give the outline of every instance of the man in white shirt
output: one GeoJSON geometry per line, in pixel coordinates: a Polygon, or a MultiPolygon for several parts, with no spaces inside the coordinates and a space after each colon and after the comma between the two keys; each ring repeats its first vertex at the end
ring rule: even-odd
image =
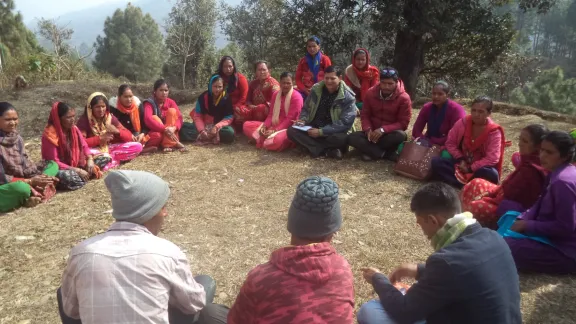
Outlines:
{"type": "Polygon", "coordinates": [[[204,314],[202,311],[207,302],[211,304],[215,291],[215,281],[207,276],[193,277],[185,254],[174,244],[167,240],[157,237],[168,214],[165,206],[171,193],[168,184],[160,178],[146,171],[111,171],[104,181],[111,194],[113,215],[116,221],[107,232],[85,240],[72,249],[59,292],[58,297],[61,318],[63,323],[103,324],[138,323],[199,323],[225,323],[225,318],[221,319],[214,318],[213,314],[204,314]]]}

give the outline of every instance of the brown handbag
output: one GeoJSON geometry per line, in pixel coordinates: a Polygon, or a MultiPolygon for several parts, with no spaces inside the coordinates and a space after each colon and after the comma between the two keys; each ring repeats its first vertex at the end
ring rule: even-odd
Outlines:
{"type": "Polygon", "coordinates": [[[417,144],[416,142],[405,142],[397,163],[394,168],[394,171],[399,174],[417,180],[427,180],[431,175],[431,164],[432,158],[440,156],[441,152],[440,147],[436,146],[429,147],[417,144]]]}

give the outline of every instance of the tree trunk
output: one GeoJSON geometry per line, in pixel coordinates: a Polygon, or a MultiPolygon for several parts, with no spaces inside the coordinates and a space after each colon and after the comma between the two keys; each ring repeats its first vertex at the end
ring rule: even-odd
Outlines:
{"type": "Polygon", "coordinates": [[[407,27],[397,32],[394,53],[393,67],[397,69],[400,77],[404,83],[405,89],[413,100],[415,97],[419,74],[422,69],[424,61],[424,48],[425,42],[422,36],[412,33],[409,25],[407,27]]]}
{"type": "Polygon", "coordinates": [[[186,66],[187,60],[185,56],[182,63],[181,77],[182,79],[182,89],[186,89],[185,83],[186,71],[186,66]]]}

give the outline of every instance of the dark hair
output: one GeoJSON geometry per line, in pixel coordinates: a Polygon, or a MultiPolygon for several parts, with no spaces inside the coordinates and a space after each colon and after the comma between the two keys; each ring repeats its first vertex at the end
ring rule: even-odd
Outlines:
{"type": "Polygon", "coordinates": [[[254,70],[256,71],[259,65],[261,64],[265,64],[268,69],[269,67],[269,62],[264,60],[259,60],[254,63],[254,70]]]}
{"type": "Polygon", "coordinates": [[[154,83],[153,87],[154,91],[156,91],[161,87],[164,85],[168,86],[168,88],[170,87],[168,83],[165,79],[159,79],[154,83]]]}
{"type": "Polygon", "coordinates": [[[432,182],[421,187],[413,196],[410,205],[411,211],[418,215],[427,214],[436,214],[443,215],[447,217],[451,217],[460,213],[462,209],[459,195],[452,187],[444,183],[438,182],[432,182]]]}
{"type": "Polygon", "coordinates": [[[493,101],[490,97],[483,95],[475,98],[471,105],[472,106],[479,103],[483,103],[487,104],[487,109],[488,113],[492,113],[493,107],[493,101]]]}
{"type": "Polygon", "coordinates": [[[532,142],[537,145],[541,144],[541,143],[546,135],[550,132],[546,125],[540,124],[532,124],[523,128],[523,130],[526,130],[529,134],[532,142]]]}
{"type": "Polygon", "coordinates": [[[311,36],[311,37],[307,39],[306,43],[313,41],[314,42],[318,45],[322,44],[321,43],[320,39],[316,36],[311,36]]]}
{"type": "Polygon", "coordinates": [[[567,132],[559,131],[550,131],[545,137],[544,135],[543,141],[547,141],[553,144],[559,152],[562,158],[567,158],[568,163],[569,162],[573,161],[576,151],[576,145],[573,138],[567,132]]]}
{"type": "Polygon", "coordinates": [[[127,84],[121,84],[118,90],[118,97],[121,97],[127,90],[131,90],[131,86],[127,84]]]}
{"type": "Polygon", "coordinates": [[[58,117],[62,118],[65,115],[71,110],[74,109],[67,104],[63,102],[59,102],[57,106],[58,112],[58,117]]]}
{"type": "Polygon", "coordinates": [[[0,116],[2,116],[8,111],[12,110],[16,111],[15,107],[11,104],[7,102],[0,102],[0,116]]]}
{"type": "Polygon", "coordinates": [[[232,62],[233,68],[234,69],[233,73],[237,73],[237,70],[235,60],[230,56],[223,56],[220,61],[219,64],[217,73],[219,74],[223,74],[223,65],[225,61],[229,60],[232,62]]]}
{"type": "Polygon", "coordinates": [[[283,78],[291,77],[289,78],[294,79],[293,74],[290,72],[283,72],[280,76],[280,80],[285,79],[283,78]]]}
{"type": "Polygon", "coordinates": [[[329,66],[324,69],[324,73],[326,74],[331,73],[336,73],[337,76],[341,76],[342,74],[342,72],[340,68],[336,66],[332,65],[330,66],[329,66]]]}
{"type": "Polygon", "coordinates": [[[381,69],[380,69],[379,73],[380,77],[380,80],[387,79],[393,79],[394,81],[398,81],[399,77],[399,73],[398,73],[397,69],[396,69],[392,67],[385,67],[381,69]]]}
{"type": "Polygon", "coordinates": [[[436,81],[433,87],[437,87],[438,86],[442,87],[442,91],[446,93],[447,95],[450,94],[451,90],[450,86],[449,85],[446,81],[440,80],[438,81],[436,81]]]}
{"type": "Polygon", "coordinates": [[[362,49],[360,49],[356,50],[353,54],[353,57],[356,58],[356,56],[360,54],[364,54],[364,55],[368,56],[368,54],[366,50],[362,49]]]}
{"type": "Polygon", "coordinates": [[[109,109],[109,105],[108,101],[106,97],[101,95],[96,95],[98,96],[93,97],[91,101],[90,102],[90,107],[94,107],[99,101],[103,101],[106,106],[107,111],[109,109]]]}

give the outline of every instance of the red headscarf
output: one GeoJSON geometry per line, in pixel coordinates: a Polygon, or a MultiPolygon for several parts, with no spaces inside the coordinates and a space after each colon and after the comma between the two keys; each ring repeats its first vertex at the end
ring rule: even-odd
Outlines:
{"type": "Polygon", "coordinates": [[[52,106],[49,117],[48,122],[43,135],[53,144],[58,147],[59,153],[63,158],[63,160],[68,159],[70,160],[69,166],[76,167],[81,163],[82,153],[82,149],[80,146],[79,132],[76,126],[73,126],[71,130],[71,143],[68,145],[66,136],[63,131],[58,114],[58,106],[60,102],[55,102],[52,106]]]}
{"type": "Polygon", "coordinates": [[[345,80],[348,85],[354,89],[359,89],[363,97],[374,84],[374,80],[379,80],[379,71],[377,67],[370,65],[370,54],[367,49],[363,48],[359,48],[354,51],[352,57],[352,64],[346,69],[345,74],[346,77],[345,80]],[[366,64],[362,70],[358,69],[355,65],[355,59],[360,51],[366,53],[366,64]]]}

